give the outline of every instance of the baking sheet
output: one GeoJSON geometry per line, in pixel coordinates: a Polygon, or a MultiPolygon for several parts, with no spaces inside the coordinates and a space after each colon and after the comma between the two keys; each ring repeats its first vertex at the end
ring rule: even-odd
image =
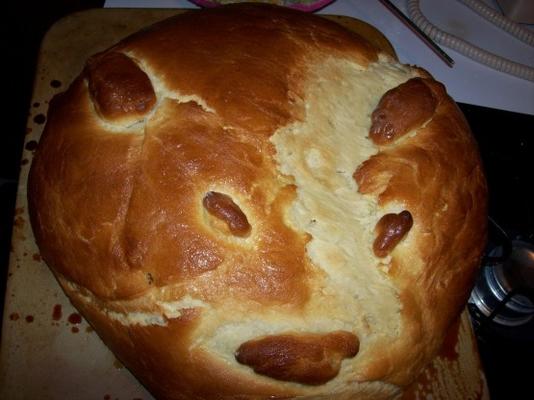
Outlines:
{"type": "MultiPolygon", "coordinates": [[[[146,25],[183,11],[179,10],[110,9],[86,11],[68,16],[54,25],[43,40],[37,70],[21,167],[7,285],[0,358],[0,399],[75,399],[86,400],[138,399],[149,400],[153,398],[121,364],[100,340],[98,336],[69,303],[52,274],[41,259],[33,238],[27,212],[26,189],[27,177],[33,154],[45,123],[49,100],[62,90],[79,74],[87,57],[108,47],[125,36],[146,25]]],[[[489,398],[467,312],[451,331],[442,352],[406,392],[402,399],[431,399],[435,400],[480,399],[489,398]]],[[[385,38],[370,26],[348,17],[330,17],[371,39],[374,43],[390,52],[392,48],[385,38]]]]}

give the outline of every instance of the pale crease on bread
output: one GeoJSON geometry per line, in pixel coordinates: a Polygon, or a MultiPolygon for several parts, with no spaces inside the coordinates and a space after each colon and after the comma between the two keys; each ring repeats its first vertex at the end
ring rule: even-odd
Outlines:
{"type": "Polygon", "coordinates": [[[320,17],[267,5],[237,5],[179,15],[140,32],[88,60],[83,73],[51,105],[47,124],[30,172],[29,199],[32,226],[42,255],[71,300],[116,355],[158,399],[394,399],[435,355],[448,328],[464,307],[485,241],[486,217],[486,186],[478,151],[465,119],[444,88],[422,69],[403,65],[375,49],[362,38],[320,17]]]}

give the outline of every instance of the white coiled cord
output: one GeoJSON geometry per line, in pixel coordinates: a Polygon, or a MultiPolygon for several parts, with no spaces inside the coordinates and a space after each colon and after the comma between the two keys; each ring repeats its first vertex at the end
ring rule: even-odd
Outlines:
{"type": "MultiPolygon", "coordinates": [[[[534,68],[505,58],[485,50],[446,32],[442,31],[427,20],[420,10],[419,0],[408,0],[408,12],[411,19],[423,32],[433,40],[443,45],[461,53],[474,60],[495,69],[527,80],[534,81],[534,68]]],[[[534,35],[533,33],[494,11],[494,10],[477,0],[458,0],[466,5],[497,26],[511,34],[515,37],[534,47],[534,35]]]]}
{"type": "Polygon", "coordinates": [[[520,40],[531,46],[534,46],[534,33],[518,24],[505,17],[501,14],[478,0],[458,0],[498,27],[506,31],[520,40]]]}

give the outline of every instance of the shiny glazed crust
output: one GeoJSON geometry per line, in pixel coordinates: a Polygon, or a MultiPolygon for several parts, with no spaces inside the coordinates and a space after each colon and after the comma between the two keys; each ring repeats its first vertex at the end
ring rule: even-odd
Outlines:
{"type": "Polygon", "coordinates": [[[466,121],[441,84],[421,69],[400,65],[359,37],[320,17],[267,5],[237,5],[179,15],[131,36],[105,52],[93,56],[67,91],[54,99],[29,177],[29,204],[33,230],[42,255],[73,302],[117,356],[158,399],[256,399],[279,398],[334,399],[393,399],[435,355],[449,326],[465,304],[485,241],[486,188],[478,151],[466,121]]]}

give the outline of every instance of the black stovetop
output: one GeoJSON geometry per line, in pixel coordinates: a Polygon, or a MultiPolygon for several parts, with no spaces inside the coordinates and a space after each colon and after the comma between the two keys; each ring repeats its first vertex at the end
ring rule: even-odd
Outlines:
{"type": "MultiPolygon", "coordinates": [[[[466,116],[479,145],[487,176],[489,191],[489,215],[506,233],[510,239],[517,239],[534,244],[534,192],[530,186],[534,183],[532,176],[534,169],[534,116],[525,115],[463,104],[459,105],[466,116]]],[[[492,400],[507,399],[528,399],[534,397],[534,389],[532,379],[532,362],[534,358],[534,319],[521,327],[507,327],[491,322],[482,324],[476,333],[481,357],[488,381],[492,400]]],[[[490,230],[487,251],[491,250],[501,239],[490,230]]],[[[473,307],[469,309],[475,326],[480,326],[482,320],[473,307]]]]}
{"type": "Polygon", "coordinates": [[[533,182],[534,164],[534,116],[491,109],[463,104],[459,105],[466,116],[473,132],[478,142],[485,168],[489,187],[489,213],[498,223],[511,231],[513,235],[519,235],[530,241],[534,240],[534,191],[528,189],[533,182]]]}

